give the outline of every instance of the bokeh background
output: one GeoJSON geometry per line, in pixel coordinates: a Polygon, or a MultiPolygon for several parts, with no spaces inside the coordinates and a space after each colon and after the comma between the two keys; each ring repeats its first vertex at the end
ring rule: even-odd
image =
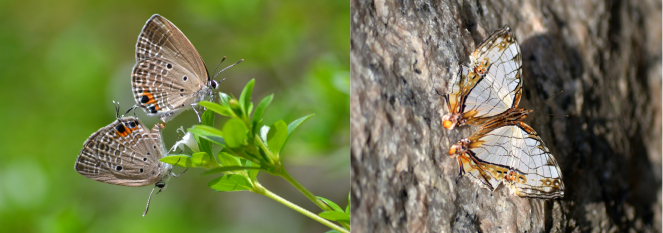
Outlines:
{"type": "MultiPolygon", "coordinates": [[[[205,185],[216,176],[200,176],[203,170],[192,169],[179,178],[171,179],[167,189],[153,197],[148,216],[141,218],[151,187],[123,187],[93,181],[75,173],[74,162],[84,142],[93,132],[115,120],[113,100],[120,102],[123,110],[134,104],[130,89],[130,75],[134,60],[134,47],[141,28],[152,14],[161,14],[180,28],[198,50],[211,73],[224,55],[229,58],[219,68],[225,67],[240,59],[244,62],[222,73],[220,91],[238,96],[249,79],[256,79],[253,103],[272,93],[276,95],[265,115],[267,125],[281,118],[287,122],[312,113],[316,114],[294,133],[282,154],[291,174],[316,195],[327,197],[345,208],[350,188],[349,135],[349,91],[350,9],[347,1],[262,0],[180,1],[33,1],[0,1],[0,99],[2,103],[0,149],[0,231],[13,232],[307,232],[325,232],[327,228],[268,198],[248,192],[216,193],[205,185]]],[[[284,180],[261,173],[258,180],[270,190],[315,213],[321,211],[284,180]]],[[[166,147],[171,147],[181,134],[175,131],[182,125],[186,129],[197,122],[193,111],[187,111],[170,122],[164,133],[166,147]]],[[[158,121],[137,110],[139,117],[149,128],[158,121]]],[[[223,123],[223,117],[217,117],[217,124],[223,123]]]]}

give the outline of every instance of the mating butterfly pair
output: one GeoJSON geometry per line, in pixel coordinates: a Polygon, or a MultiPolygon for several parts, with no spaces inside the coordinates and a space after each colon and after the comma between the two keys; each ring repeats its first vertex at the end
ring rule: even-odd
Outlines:
{"type": "Polygon", "coordinates": [[[509,27],[505,26],[493,33],[490,37],[480,44],[470,56],[470,67],[462,67],[450,80],[447,92],[443,96],[447,103],[448,114],[442,117],[442,126],[449,130],[465,124],[481,125],[480,129],[470,137],[462,140],[450,148],[449,155],[457,159],[460,169],[459,178],[467,173],[471,180],[492,191],[502,182],[515,194],[522,197],[549,198],[564,197],[564,186],[560,169],[555,159],[536,132],[522,121],[532,110],[518,109],[522,88],[521,68],[522,62],[519,46],[509,27]]]}
{"type": "Polygon", "coordinates": [[[166,180],[172,175],[172,165],[158,161],[167,154],[160,132],[165,126],[165,122],[202,100],[211,98],[213,89],[218,88],[218,83],[211,79],[202,59],[192,44],[176,26],[162,16],[154,14],[147,22],[140,33],[136,47],[136,63],[132,72],[132,88],[134,97],[137,103],[136,107],[140,107],[150,116],[158,116],[163,122],[156,125],[150,130],[140,122],[137,117],[120,117],[119,112],[116,121],[98,130],[86,140],[75,164],[75,170],[84,176],[100,182],[125,186],[142,186],[154,184],[156,188],[164,189],[166,180]]]}

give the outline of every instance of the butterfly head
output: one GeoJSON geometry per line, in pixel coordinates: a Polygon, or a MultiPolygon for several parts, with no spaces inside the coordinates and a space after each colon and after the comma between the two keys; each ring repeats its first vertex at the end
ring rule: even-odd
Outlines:
{"type": "Polygon", "coordinates": [[[208,83],[208,85],[210,88],[215,90],[218,89],[219,86],[217,81],[215,80],[210,80],[208,83]]]}
{"type": "Polygon", "coordinates": [[[453,145],[449,151],[449,156],[454,157],[456,157],[465,153],[468,151],[468,147],[470,143],[471,142],[467,139],[462,139],[461,141],[456,144],[453,145]]]}
{"type": "Polygon", "coordinates": [[[460,121],[461,115],[462,114],[448,114],[443,116],[442,123],[443,127],[449,130],[451,130],[457,126],[460,121]]]}

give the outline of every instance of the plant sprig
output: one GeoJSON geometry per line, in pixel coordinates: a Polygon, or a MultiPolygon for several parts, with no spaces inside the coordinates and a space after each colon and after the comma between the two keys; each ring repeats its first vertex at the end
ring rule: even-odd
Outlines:
{"type": "Polygon", "coordinates": [[[219,103],[207,101],[202,101],[197,104],[207,109],[202,116],[200,125],[195,125],[188,129],[196,143],[188,146],[184,152],[164,157],[161,161],[177,166],[192,168],[202,168],[206,169],[205,175],[216,174],[224,174],[207,183],[209,187],[219,192],[240,191],[249,191],[266,196],[295,210],[333,229],[332,232],[350,232],[350,223],[349,200],[345,211],[336,204],[325,198],[314,195],[293,178],[286,170],[281,159],[281,152],[291,135],[297,127],[314,115],[313,114],[302,117],[287,124],[281,119],[268,126],[263,124],[263,115],[274,98],[273,94],[261,99],[254,112],[251,96],[255,81],[251,80],[247,84],[240,95],[239,99],[224,93],[219,93],[219,103]],[[270,174],[284,178],[313,202],[324,211],[316,215],[280,197],[266,189],[257,180],[257,174],[261,170],[270,174]],[[230,118],[219,128],[214,126],[215,114],[230,118]],[[342,227],[334,224],[329,221],[337,221],[342,227]],[[199,151],[192,150],[196,145],[199,151]]]}

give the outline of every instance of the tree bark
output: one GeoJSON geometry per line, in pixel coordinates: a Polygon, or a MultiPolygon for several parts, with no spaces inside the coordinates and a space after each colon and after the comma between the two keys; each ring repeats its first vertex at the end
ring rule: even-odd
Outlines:
{"type": "Polygon", "coordinates": [[[577,1],[515,1],[503,0],[483,1],[417,1],[351,0],[351,92],[352,232],[489,232],[636,231],[661,232],[661,86],[661,0],[619,1],[599,0],[577,1]],[[509,25],[520,43],[523,60],[523,97],[519,107],[534,110],[525,121],[539,134],[560,165],[566,189],[564,198],[553,200],[523,198],[512,195],[503,185],[491,192],[463,177],[456,181],[459,170],[457,162],[446,154],[449,148],[461,139],[469,137],[478,129],[474,126],[463,126],[450,131],[441,127],[441,114],[446,113],[444,101],[441,97],[454,70],[469,62],[469,55],[487,36],[504,25],[509,25]]]}

